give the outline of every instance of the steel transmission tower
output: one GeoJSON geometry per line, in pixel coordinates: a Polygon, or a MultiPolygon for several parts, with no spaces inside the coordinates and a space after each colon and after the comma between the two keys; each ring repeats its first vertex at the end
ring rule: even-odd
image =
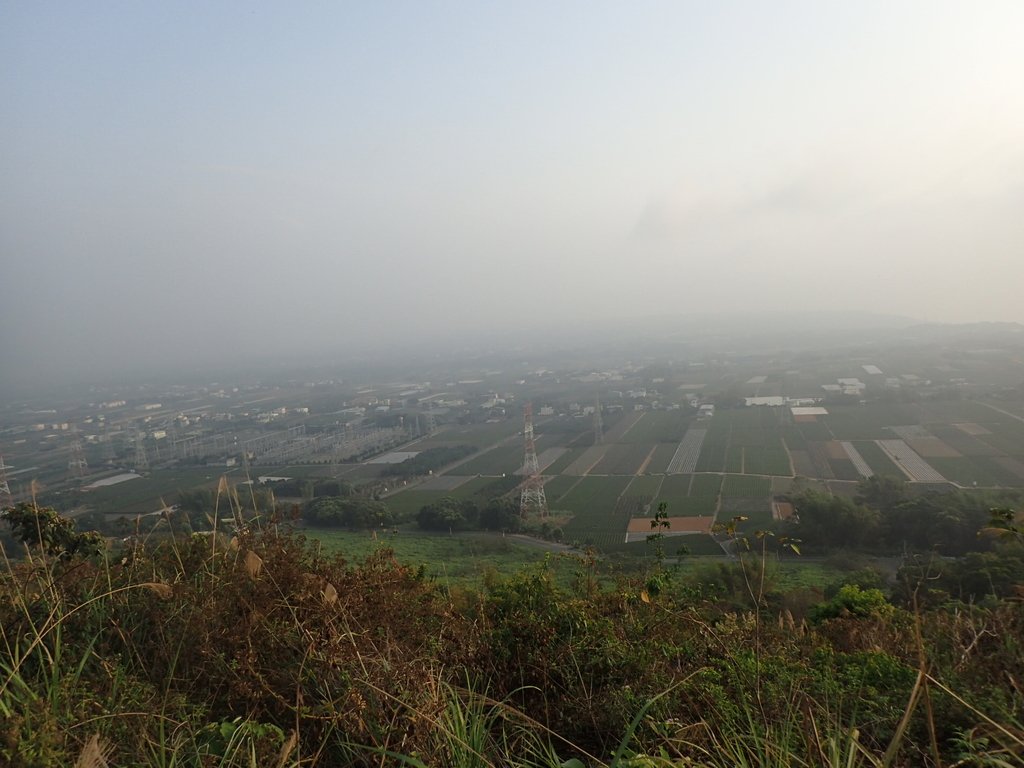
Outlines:
{"type": "Polygon", "coordinates": [[[595,396],[595,408],[593,416],[593,428],[594,444],[597,445],[603,443],[603,423],[599,398],[599,396],[595,396]]]}
{"type": "Polygon", "coordinates": [[[13,496],[11,492],[7,476],[5,463],[1,454],[0,456],[0,509],[13,506],[13,496]]]}
{"type": "Polygon", "coordinates": [[[80,439],[78,434],[77,427],[73,427],[72,440],[68,465],[70,471],[73,479],[78,480],[82,479],[88,466],[87,462],[85,458],[80,439]]]}
{"type": "Polygon", "coordinates": [[[542,477],[540,473],[534,438],[532,403],[527,403],[524,409],[524,443],[525,451],[523,468],[524,480],[522,486],[520,505],[521,516],[525,518],[532,514],[542,518],[548,516],[548,510],[542,477]]]}
{"type": "Polygon", "coordinates": [[[134,469],[137,472],[142,472],[149,468],[148,459],[144,442],[144,432],[136,427],[134,444],[135,442],[134,469]]]}
{"type": "Polygon", "coordinates": [[[102,440],[102,444],[100,458],[106,463],[111,463],[115,458],[115,453],[109,430],[109,423],[105,420],[102,440]]]}

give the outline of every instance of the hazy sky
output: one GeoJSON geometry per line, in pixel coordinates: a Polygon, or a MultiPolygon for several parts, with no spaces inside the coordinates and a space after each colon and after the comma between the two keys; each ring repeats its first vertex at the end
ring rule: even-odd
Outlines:
{"type": "Polygon", "coordinates": [[[203,359],[289,347],[341,346],[347,339],[445,338],[459,325],[485,331],[537,322],[579,325],[599,317],[766,308],[868,310],[946,321],[1024,319],[1024,2],[966,2],[514,2],[188,3],[187,2],[0,2],[0,366],[85,367],[114,360],[203,359]]]}

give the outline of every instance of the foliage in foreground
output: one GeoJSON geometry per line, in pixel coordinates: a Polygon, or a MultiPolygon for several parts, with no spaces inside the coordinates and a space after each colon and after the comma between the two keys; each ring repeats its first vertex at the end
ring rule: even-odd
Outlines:
{"type": "Polygon", "coordinates": [[[602,589],[592,577],[593,559],[582,560],[579,590],[559,591],[546,568],[532,569],[479,593],[445,592],[383,550],[357,564],[323,554],[294,533],[271,522],[260,528],[237,516],[231,530],[151,542],[129,539],[119,551],[89,549],[52,510],[14,509],[32,549],[0,577],[0,762],[21,768],[74,764],[80,756],[92,765],[189,766],[439,765],[804,766],[1020,765],[1023,758],[1024,605],[1015,600],[942,604],[914,612],[890,604],[877,589],[843,588],[803,619],[756,581],[766,573],[756,559],[730,567],[746,605],[685,589],[660,571],[657,594],[645,582],[602,589]]]}

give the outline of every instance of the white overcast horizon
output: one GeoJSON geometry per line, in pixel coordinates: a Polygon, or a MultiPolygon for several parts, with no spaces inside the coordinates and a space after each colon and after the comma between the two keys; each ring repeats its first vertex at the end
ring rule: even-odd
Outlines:
{"type": "Polygon", "coordinates": [[[929,2],[501,2],[264,3],[42,2],[0,4],[0,259],[3,278],[0,365],[59,376],[74,370],[220,359],[283,349],[301,352],[474,336],[531,328],[571,329],[654,315],[808,310],[882,313],[938,322],[1024,321],[1024,4],[1015,1],[929,2]]]}

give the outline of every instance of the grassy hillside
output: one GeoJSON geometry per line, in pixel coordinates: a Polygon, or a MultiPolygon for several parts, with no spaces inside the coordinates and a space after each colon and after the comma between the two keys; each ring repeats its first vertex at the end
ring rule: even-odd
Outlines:
{"type": "MultiPolygon", "coordinates": [[[[501,765],[560,766],[805,766],[1020,765],[1024,739],[1020,713],[1024,704],[1024,603],[994,596],[966,605],[936,590],[935,571],[911,571],[886,594],[859,571],[824,591],[796,585],[785,591],[774,566],[757,554],[680,573],[660,564],[638,580],[603,580],[600,560],[580,556],[570,585],[561,588],[544,561],[505,579],[492,575],[475,589],[447,586],[400,562],[385,547],[349,562],[283,527],[247,524],[239,513],[229,531],[126,542],[114,552],[93,536],[81,536],[52,511],[20,509],[16,532],[36,545],[23,560],[9,561],[0,583],[0,764],[21,768],[58,765],[178,766],[501,765]]],[[[1002,564],[1023,556],[1013,537],[999,544],[1002,564]]]]}

